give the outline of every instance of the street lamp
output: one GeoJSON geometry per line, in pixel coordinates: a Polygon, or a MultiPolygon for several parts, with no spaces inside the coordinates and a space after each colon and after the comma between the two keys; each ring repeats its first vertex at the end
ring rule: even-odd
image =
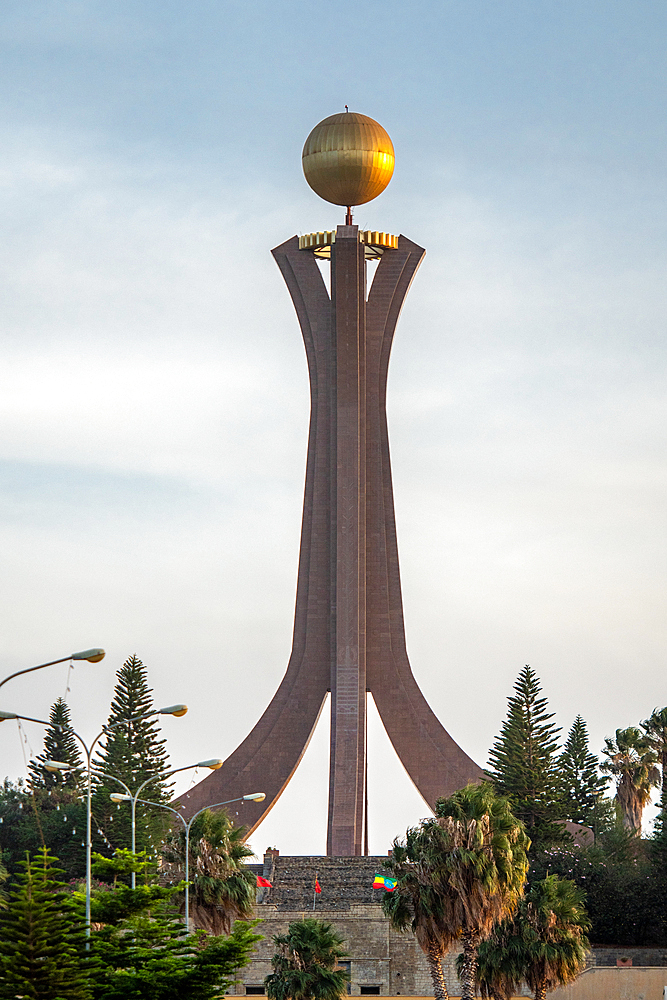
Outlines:
{"type": "Polygon", "coordinates": [[[262,792],[257,792],[244,795],[233,799],[204,806],[193,815],[187,823],[183,817],[177,810],[164,804],[151,802],[118,793],[112,793],[110,797],[113,802],[133,801],[133,807],[137,800],[145,805],[158,806],[174,814],[183,824],[185,831],[185,922],[186,932],[189,932],[189,840],[191,827],[195,819],[204,811],[221,807],[239,801],[262,801],[266,798],[266,794],[262,792]]]}
{"type": "Polygon", "coordinates": [[[89,662],[99,662],[105,657],[105,649],[95,648],[77,652],[65,657],[16,672],[3,679],[0,683],[0,688],[10,680],[18,676],[60,663],[66,662],[70,660],[85,660],[89,662]]]}
{"type": "MultiPolygon", "coordinates": [[[[178,768],[164,775],[155,775],[150,777],[140,785],[134,795],[127,790],[128,794],[112,793],[110,797],[112,801],[118,803],[125,801],[131,801],[131,836],[132,852],[136,854],[136,801],[146,802],[139,799],[141,791],[150,783],[161,778],[167,778],[177,773],[193,768],[204,767],[217,771],[223,764],[223,759],[215,758],[178,768]]],[[[131,880],[132,888],[136,888],[136,873],[132,871],[131,880]]]]}
{"type": "MultiPolygon", "coordinates": [[[[91,911],[91,878],[92,810],[92,754],[97,742],[115,727],[105,726],[88,747],[80,735],[71,729],[72,733],[83,747],[87,762],[87,822],[86,845],[86,937],[90,939],[91,929],[90,915],[91,911]]],[[[172,714],[179,717],[187,713],[187,705],[179,704],[148,712],[136,717],[133,721],[140,721],[156,715],[172,714]]],[[[34,722],[47,726],[51,724],[43,720],[30,718],[13,712],[0,711],[0,722],[9,719],[20,719],[34,722]]],[[[53,761],[46,761],[43,766],[48,771],[52,773],[69,770],[77,770],[71,765],[63,762],[53,761]]],[[[117,781],[127,789],[125,783],[113,775],[104,775],[117,781]]],[[[90,943],[87,939],[86,950],[89,950],[90,943]]],[[[90,653],[99,653],[104,651],[86,651],[90,653]]]]}

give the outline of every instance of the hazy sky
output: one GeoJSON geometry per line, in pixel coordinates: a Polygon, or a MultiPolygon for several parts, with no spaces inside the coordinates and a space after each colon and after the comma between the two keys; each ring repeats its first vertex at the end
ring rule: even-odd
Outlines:
{"type": "MultiPolygon", "coordinates": [[[[157,702],[188,701],[189,715],[164,723],[174,766],[231,752],[256,722],[283,676],[291,641],[309,406],[305,357],[293,307],[269,250],[295,233],[334,227],[343,215],[308,189],[299,164],[302,145],[313,125],[345,106],[378,119],[394,138],[396,175],[382,198],[357,211],[360,226],[407,235],[428,250],[401,317],[390,369],[389,417],[408,644],[414,673],[441,721],[468,753],[483,764],[504,716],[507,697],[524,662],[533,666],[565,733],[578,712],[587,720],[596,752],[606,737],[667,703],[665,672],[665,320],[666,7],[663,2],[448,0],[226,2],[222,0],[4,0],[0,12],[1,163],[0,574],[0,675],[89,646],[105,646],[106,661],[76,667],[69,697],[78,730],[93,737],[106,719],[116,668],[134,651],[146,662],[157,702]]],[[[251,842],[258,851],[273,843],[284,853],[323,853],[325,845],[328,725],[323,721],[292,784],[251,842]]],[[[373,716],[370,743],[371,850],[378,853],[426,811],[373,716]]],[[[1,707],[43,717],[66,686],[66,669],[58,667],[4,687],[1,707]]],[[[0,732],[3,775],[25,774],[21,741],[13,722],[0,732]]],[[[41,751],[41,729],[30,725],[25,753],[41,751]]]]}

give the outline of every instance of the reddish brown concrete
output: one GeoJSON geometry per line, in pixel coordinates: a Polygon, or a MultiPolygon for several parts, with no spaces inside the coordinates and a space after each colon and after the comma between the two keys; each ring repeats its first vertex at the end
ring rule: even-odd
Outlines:
{"type": "Polygon", "coordinates": [[[275,803],[302,758],[320,714],[327,690],[331,691],[331,749],[327,853],[338,857],[364,854],[366,786],[366,692],[371,690],[388,734],[409,775],[429,805],[482,774],[478,766],[458,747],[431,711],[414,679],[406,651],[386,416],[386,383],[391,345],[401,307],[425,251],[401,235],[398,250],[385,250],[366,299],[366,264],[356,225],[338,227],[332,255],[331,299],[311,250],[299,251],[296,236],[272,251],[294,301],[306,348],[311,388],[311,413],[292,655],[282,682],[261,720],[223,766],[180,799],[185,813],[257,790],[267,792],[264,804],[246,803],[238,817],[254,830],[275,803]]]}

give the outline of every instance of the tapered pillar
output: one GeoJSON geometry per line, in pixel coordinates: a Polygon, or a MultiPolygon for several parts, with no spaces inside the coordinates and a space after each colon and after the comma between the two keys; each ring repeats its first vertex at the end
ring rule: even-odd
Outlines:
{"type": "Polygon", "coordinates": [[[331,268],[332,327],[334,334],[335,371],[332,387],[336,399],[332,411],[335,422],[335,468],[331,469],[333,538],[332,552],[336,558],[332,570],[335,598],[335,639],[331,676],[331,741],[327,854],[338,856],[362,854],[365,807],[366,677],[366,419],[365,318],[366,265],[363,244],[359,243],[358,226],[339,226],[332,249],[331,268]]]}

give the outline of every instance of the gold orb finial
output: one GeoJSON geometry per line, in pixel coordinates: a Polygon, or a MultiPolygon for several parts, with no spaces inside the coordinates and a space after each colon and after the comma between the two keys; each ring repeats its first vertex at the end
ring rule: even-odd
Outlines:
{"type": "Polygon", "coordinates": [[[322,198],[331,203],[344,206],[362,205],[372,200],[382,193],[389,183],[393,174],[395,158],[393,145],[387,131],[372,118],[348,111],[324,119],[312,130],[305,143],[302,156],[304,175],[311,188],[322,198]]]}

